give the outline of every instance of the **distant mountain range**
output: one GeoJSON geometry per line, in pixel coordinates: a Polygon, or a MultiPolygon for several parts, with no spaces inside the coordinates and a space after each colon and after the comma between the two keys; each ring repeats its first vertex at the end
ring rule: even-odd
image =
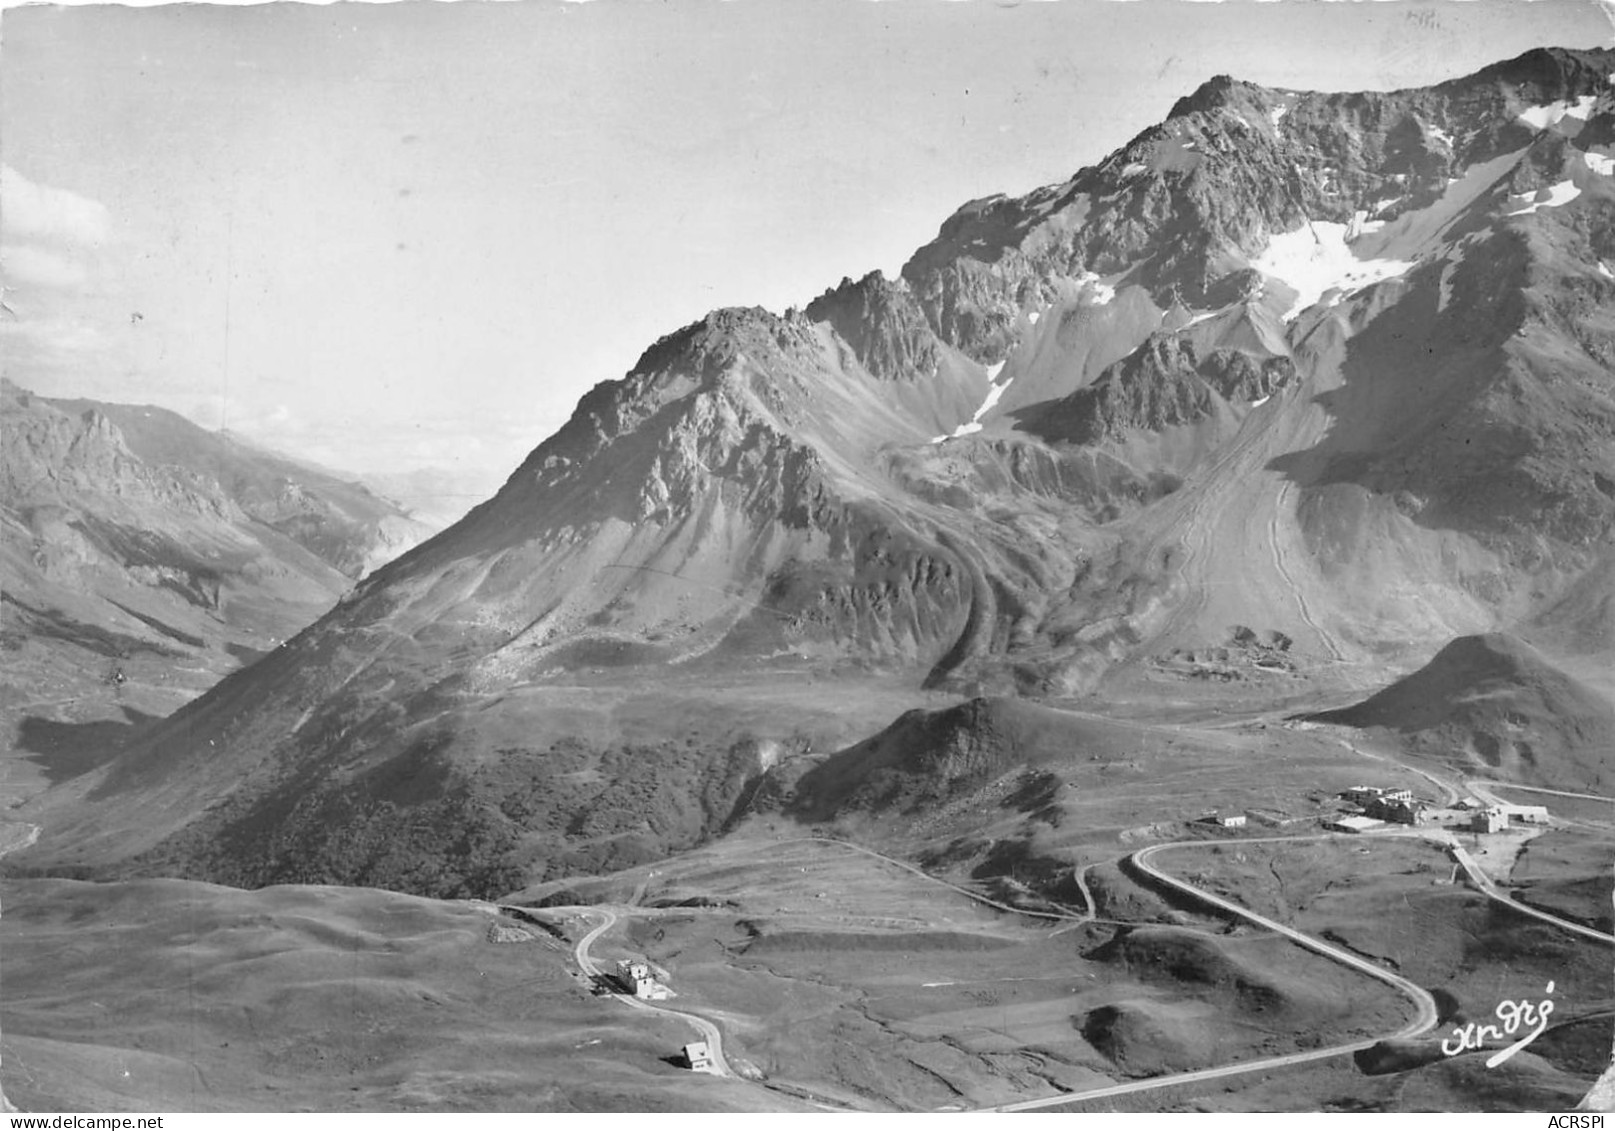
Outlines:
{"type": "MultiPolygon", "coordinates": [[[[1213,78],[1120,150],[1058,185],[966,204],[905,267],[901,279],[850,278],[800,311],[721,310],[660,340],[623,379],[596,386],[493,496],[454,526],[373,573],[317,623],[136,740],[115,763],[62,784],[36,810],[45,834],[18,862],[107,873],[157,871],[252,885],[294,879],[373,883],[437,894],[496,893],[531,877],[649,857],[720,830],[767,769],[744,744],[621,746],[541,708],[547,687],[763,682],[782,687],[882,677],[957,693],[1059,698],[1213,677],[1272,687],[1368,688],[1422,664],[1455,635],[1504,632],[1531,639],[1548,662],[1600,663],[1615,647],[1608,583],[1615,554],[1615,51],[1538,50],[1437,87],[1388,93],[1308,94],[1213,78]]],[[[181,602],[206,609],[213,559],[140,558],[181,602]]],[[[746,719],[747,734],[788,743],[795,720],[746,719]]],[[[1550,783],[1550,759],[1485,758],[1550,783]]],[[[199,522],[226,529],[225,500],[198,494],[199,522]]],[[[114,545],[110,518],[79,522],[87,546],[114,545]]],[[[133,478],[127,491],[178,497],[182,487],[133,478]]],[[[288,502],[284,522],[311,538],[318,527],[288,502]]]]}
{"type": "Polygon", "coordinates": [[[273,649],[331,607],[364,573],[417,542],[430,531],[392,503],[358,484],[210,431],[162,408],[39,397],[7,381],[0,389],[0,545],[5,579],[0,634],[5,650],[5,711],[12,720],[35,719],[20,744],[51,746],[52,720],[165,714],[227,673],[273,649]]]}

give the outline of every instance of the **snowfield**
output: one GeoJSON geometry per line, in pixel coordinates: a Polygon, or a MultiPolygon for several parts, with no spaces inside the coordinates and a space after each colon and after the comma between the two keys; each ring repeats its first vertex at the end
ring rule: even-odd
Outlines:
{"type": "Polygon", "coordinates": [[[986,373],[991,383],[982,404],[978,407],[970,421],[960,425],[950,434],[933,437],[929,443],[936,444],[951,438],[960,438],[980,431],[982,427],[980,422],[985,416],[999,401],[1012,382],[996,383],[997,378],[1004,368],[1007,362],[1002,361],[986,367],[986,373]]]}
{"type": "Polygon", "coordinates": [[[1088,296],[1094,305],[1106,305],[1114,299],[1116,293],[1114,288],[1103,283],[1097,274],[1085,271],[1077,277],[1077,282],[1088,289],[1088,296]]]}
{"type": "Polygon", "coordinates": [[[1516,216],[1530,214],[1543,207],[1556,207],[1564,205],[1580,195],[1581,190],[1570,181],[1565,181],[1531,193],[1510,195],[1507,202],[1511,206],[1518,206],[1507,212],[1505,216],[1516,216]]]}
{"type": "Polygon", "coordinates": [[[1388,259],[1359,259],[1347,244],[1348,224],[1308,221],[1296,231],[1272,236],[1267,249],[1250,265],[1263,274],[1281,280],[1297,292],[1297,300],[1283,316],[1284,322],[1292,321],[1330,290],[1353,291],[1405,273],[1415,264],[1412,260],[1388,259]]]}
{"type": "Polygon", "coordinates": [[[1519,115],[1519,120],[1537,130],[1544,130],[1554,127],[1567,118],[1584,123],[1592,111],[1597,101],[1597,96],[1590,95],[1578,98],[1574,104],[1567,101],[1560,101],[1530,108],[1519,115]]]}
{"type": "Polygon", "coordinates": [[[1373,233],[1385,227],[1386,221],[1369,219],[1369,213],[1365,210],[1358,210],[1349,224],[1346,239],[1348,243],[1362,235],[1373,233]]]}

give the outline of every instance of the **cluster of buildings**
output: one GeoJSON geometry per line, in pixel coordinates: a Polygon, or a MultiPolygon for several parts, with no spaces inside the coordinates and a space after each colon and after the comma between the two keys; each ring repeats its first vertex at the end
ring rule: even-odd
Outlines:
{"type": "Polygon", "coordinates": [[[1549,815],[1546,806],[1499,804],[1471,810],[1469,827],[1472,831],[1487,833],[1503,831],[1515,824],[1532,825],[1545,825],[1549,823],[1549,815]]]}
{"type": "Polygon", "coordinates": [[[1208,811],[1194,819],[1195,823],[1226,829],[1236,829],[1245,828],[1251,822],[1271,828],[1280,828],[1311,820],[1309,816],[1300,816],[1275,808],[1248,808],[1242,813],[1231,813],[1208,811]]]}
{"type": "Polygon", "coordinates": [[[1488,806],[1468,799],[1460,800],[1451,808],[1433,806],[1413,796],[1410,790],[1361,785],[1345,790],[1341,796],[1359,807],[1360,812],[1325,822],[1324,827],[1336,831],[1358,833],[1390,823],[1463,829],[1481,833],[1496,833],[1517,825],[1545,825],[1549,823],[1548,809],[1543,806],[1500,804],[1488,806]]]}
{"type": "Polygon", "coordinates": [[[1370,786],[1354,786],[1347,790],[1343,796],[1360,807],[1364,815],[1380,823],[1422,824],[1421,816],[1427,807],[1424,802],[1415,798],[1410,790],[1403,788],[1392,789],[1370,786]]]}
{"type": "MultiPolygon", "coordinates": [[[[1391,825],[1426,826],[1493,834],[1526,825],[1545,826],[1551,821],[1546,806],[1486,803],[1468,798],[1458,801],[1449,809],[1418,798],[1408,788],[1358,785],[1342,791],[1338,796],[1355,807],[1355,812],[1344,812],[1322,821],[1323,828],[1334,832],[1361,833],[1391,825]]],[[[1296,816],[1274,809],[1247,809],[1244,813],[1204,812],[1194,823],[1225,829],[1245,828],[1248,820],[1274,828],[1316,818],[1296,816]]],[[[1325,795],[1317,794],[1313,800],[1322,800],[1325,795]]]]}
{"type": "Polygon", "coordinates": [[[1359,833],[1390,823],[1416,825],[1429,823],[1427,819],[1428,806],[1408,789],[1358,785],[1348,789],[1341,794],[1344,799],[1358,806],[1360,813],[1340,817],[1324,822],[1324,827],[1333,831],[1359,833]]]}

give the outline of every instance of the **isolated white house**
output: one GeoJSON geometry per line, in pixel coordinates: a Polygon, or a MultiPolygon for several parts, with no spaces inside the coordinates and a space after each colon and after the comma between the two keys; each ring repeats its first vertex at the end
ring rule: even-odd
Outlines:
{"type": "Polygon", "coordinates": [[[696,1071],[710,1071],[713,1066],[709,1048],[706,1042],[694,1042],[683,1046],[683,1054],[689,1069],[696,1071]]]}

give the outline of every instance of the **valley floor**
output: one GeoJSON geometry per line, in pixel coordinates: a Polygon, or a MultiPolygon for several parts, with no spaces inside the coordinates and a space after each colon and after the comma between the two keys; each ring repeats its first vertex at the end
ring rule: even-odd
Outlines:
{"type": "Polygon", "coordinates": [[[1354,756],[1330,730],[1293,730],[1271,717],[1168,729],[1093,717],[1059,772],[1053,810],[1029,804],[1019,775],[941,807],[922,822],[888,822],[875,810],[822,829],[767,812],[698,850],[608,876],[552,881],[493,903],[430,900],[367,889],[283,886],[251,891],[173,880],[88,883],[59,879],[10,879],[0,929],[8,964],[0,1062],[6,1097],[22,1110],[968,1110],[1063,1106],[1084,1110],[1501,1110],[1572,1106],[1607,1062],[1614,1001],[1604,869],[1615,825],[1591,798],[1550,831],[1470,845],[1462,867],[1446,834],[1422,830],[1327,836],[1316,826],[1326,794],[1362,777],[1466,791],[1446,770],[1354,756]],[[1483,1067],[1493,1049],[1446,1057],[1440,1043],[1469,1020],[1486,1021],[1503,1000],[1555,1000],[1548,1031],[1503,1066],[1483,1067]],[[617,958],[645,956],[675,996],[633,1008],[600,989],[617,958]],[[1241,803],[1295,819],[1295,826],[1213,830],[1193,817],[1241,803]],[[690,1073],[679,1050],[698,1038],[714,1046],[719,1073],[690,1073]]]}

